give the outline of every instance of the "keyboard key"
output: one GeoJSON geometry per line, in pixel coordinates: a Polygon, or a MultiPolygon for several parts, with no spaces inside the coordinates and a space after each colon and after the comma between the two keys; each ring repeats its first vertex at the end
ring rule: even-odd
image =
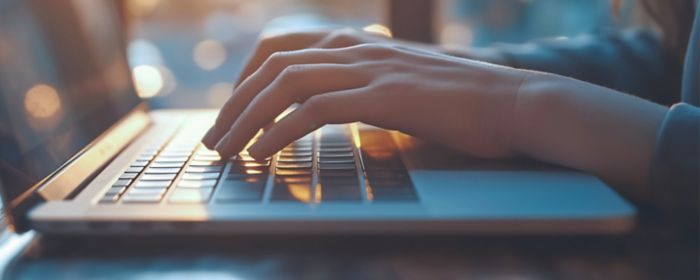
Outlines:
{"type": "Polygon", "coordinates": [[[213,188],[202,188],[198,189],[175,189],[171,195],[170,194],[169,202],[174,203],[204,203],[208,201],[213,191],[213,188]]]}
{"type": "Polygon", "coordinates": [[[191,153],[194,149],[196,145],[196,143],[178,142],[172,142],[160,153],[191,153]]]}
{"type": "Polygon", "coordinates": [[[324,158],[319,158],[318,162],[321,164],[353,164],[354,166],[355,161],[354,157],[350,157],[346,158],[340,157],[336,158],[332,157],[331,158],[323,157],[324,158]]]}
{"type": "Polygon", "coordinates": [[[356,169],[356,167],[355,163],[342,163],[338,164],[324,163],[319,163],[318,165],[320,170],[352,170],[356,169]]]}
{"type": "Polygon", "coordinates": [[[122,202],[127,203],[157,203],[161,200],[162,196],[163,195],[126,195],[122,200],[122,202]]]}
{"type": "MultiPolygon", "coordinates": [[[[240,154],[233,157],[232,160],[240,162],[259,162],[259,160],[258,160],[254,158],[249,155],[245,154],[240,154]]],[[[267,158],[260,161],[268,161],[270,160],[270,157],[267,158]]]]}
{"type": "Polygon", "coordinates": [[[290,163],[278,162],[278,165],[277,163],[276,168],[281,169],[308,169],[312,167],[312,162],[308,162],[290,163]]]}
{"type": "Polygon", "coordinates": [[[220,173],[216,172],[212,172],[208,173],[185,173],[182,178],[184,180],[199,180],[214,179],[218,179],[220,175],[220,173]]]}
{"type": "Polygon", "coordinates": [[[199,160],[195,160],[190,162],[189,166],[220,166],[224,165],[224,162],[220,161],[207,161],[199,160]]]}
{"type": "Polygon", "coordinates": [[[265,175],[269,173],[269,172],[268,168],[249,168],[235,167],[235,166],[230,169],[229,174],[229,175],[233,174],[254,175],[265,175]]]}
{"type": "Polygon", "coordinates": [[[137,159],[137,161],[151,161],[154,157],[154,155],[140,155],[137,159]]]}
{"type": "Polygon", "coordinates": [[[164,194],[167,189],[168,188],[131,188],[127,193],[127,195],[160,195],[164,194]]]}
{"type": "Polygon", "coordinates": [[[283,148],[283,150],[287,151],[291,151],[295,150],[300,151],[311,151],[313,147],[313,144],[310,140],[309,142],[298,143],[294,143],[283,148]]]}
{"type": "Polygon", "coordinates": [[[358,175],[357,170],[319,170],[318,174],[319,178],[330,178],[328,179],[341,178],[354,177],[354,178],[358,177],[358,175]]]}
{"type": "Polygon", "coordinates": [[[143,167],[130,167],[125,170],[125,173],[140,173],[143,169],[143,167]]]}
{"type": "Polygon", "coordinates": [[[181,168],[184,164],[186,162],[154,162],[148,167],[159,168],[181,168]]]}
{"type": "Polygon", "coordinates": [[[138,167],[142,168],[148,165],[149,161],[145,161],[137,160],[138,161],[134,161],[130,166],[131,167],[138,167]]]}
{"type": "Polygon", "coordinates": [[[134,188],[159,188],[168,187],[171,183],[173,181],[139,181],[135,183],[134,188]]]}
{"type": "Polygon", "coordinates": [[[312,146],[310,145],[308,146],[302,146],[286,147],[282,149],[282,152],[291,153],[304,153],[311,152],[312,150],[312,146]]]}
{"type": "Polygon", "coordinates": [[[206,173],[217,172],[221,172],[223,168],[223,166],[191,166],[186,169],[186,172],[191,173],[206,173]]]}
{"type": "Polygon", "coordinates": [[[312,157],[310,156],[292,157],[286,156],[280,156],[278,159],[278,164],[281,163],[293,163],[308,162],[312,162],[312,157]]]}
{"type": "Polygon", "coordinates": [[[288,151],[281,151],[280,154],[281,157],[304,157],[311,156],[314,154],[310,151],[306,152],[288,151]]]}
{"type": "MultiPolygon", "coordinates": [[[[358,176],[357,170],[350,170],[344,169],[346,170],[319,170],[318,175],[319,180],[325,179],[330,180],[358,180],[358,176]]],[[[365,178],[362,173],[360,173],[359,177],[365,178]]]]}
{"type": "Polygon", "coordinates": [[[145,174],[176,174],[182,169],[178,168],[166,168],[154,167],[150,167],[146,169],[145,174]]]}
{"type": "Polygon", "coordinates": [[[298,176],[302,175],[311,176],[311,169],[277,169],[275,172],[276,175],[285,176],[298,176]]]}
{"type": "Polygon", "coordinates": [[[312,192],[311,182],[289,183],[281,181],[276,179],[272,193],[271,200],[276,201],[294,201],[299,202],[308,203],[312,202],[313,197],[312,192]]]}
{"type": "Polygon", "coordinates": [[[345,175],[347,176],[335,176],[323,175],[319,175],[319,183],[330,184],[336,184],[340,185],[347,184],[352,184],[357,185],[359,184],[359,180],[356,174],[351,175],[353,176],[345,175]]]}
{"type": "Polygon", "coordinates": [[[112,195],[116,195],[118,196],[122,194],[128,188],[125,186],[114,186],[107,190],[107,191],[105,194],[105,196],[112,195]]]}
{"type": "Polygon", "coordinates": [[[311,181],[311,177],[309,176],[283,176],[277,175],[276,178],[277,181],[281,181],[287,183],[310,183],[311,181]]]}
{"type": "Polygon", "coordinates": [[[160,157],[160,156],[154,160],[157,163],[171,163],[175,162],[179,163],[183,163],[187,161],[188,157],[160,157]]]}
{"type": "Polygon", "coordinates": [[[347,148],[352,149],[352,143],[348,141],[331,142],[327,142],[321,141],[319,146],[321,151],[326,150],[336,149],[347,148]]]}
{"type": "Polygon", "coordinates": [[[346,146],[342,147],[320,147],[319,151],[322,153],[345,153],[352,152],[353,150],[351,146],[346,146]]]}
{"type": "Polygon", "coordinates": [[[322,151],[318,153],[319,158],[329,159],[336,158],[354,158],[354,154],[351,152],[324,152],[322,151]]]}
{"type": "Polygon", "coordinates": [[[117,202],[120,196],[119,194],[105,194],[105,196],[101,198],[98,202],[98,203],[103,204],[109,204],[117,202]]]}
{"type": "Polygon", "coordinates": [[[144,181],[169,181],[174,179],[178,175],[176,174],[145,174],[139,178],[139,180],[144,181]]]}
{"type": "Polygon", "coordinates": [[[266,167],[270,165],[270,161],[264,161],[262,162],[243,162],[233,163],[238,167],[266,167]]]}
{"type": "Polygon", "coordinates": [[[264,175],[258,175],[238,174],[229,174],[231,175],[227,176],[226,180],[233,181],[242,181],[250,183],[259,183],[264,184],[266,181],[268,176],[264,175]]]}
{"type": "Polygon", "coordinates": [[[193,158],[194,160],[199,161],[220,161],[221,159],[221,157],[217,155],[195,155],[193,158]]]}
{"type": "Polygon", "coordinates": [[[216,185],[217,181],[218,180],[198,180],[194,181],[186,180],[181,180],[178,184],[179,189],[180,188],[208,188],[212,187],[212,188],[216,185]]]}
{"type": "Polygon", "coordinates": [[[354,185],[330,185],[326,184],[320,186],[320,201],[361,201],[361,194],[358,186],[354,185]]]}
{"type": "Polygon", "coordinates": [[[120,179],[114,182],[113,186],[128,186],[131,182],[131,180],[129,179],[120,179]]]}
{"type": "Polygon", "coordinates": [[[191,155],[191,151],[162,151],[158,156],[159,158],[172,157],[188,157],[191,155]]]}
{"type": "Polygon", "coordinates": [[[262,198],[264,188],[264,184],[260,183],[248,183],[240,181],[230,181],[223,181],[215,195],[215,199],[217,203],[228,203],[248,201],[260,201],[262,198]]]}

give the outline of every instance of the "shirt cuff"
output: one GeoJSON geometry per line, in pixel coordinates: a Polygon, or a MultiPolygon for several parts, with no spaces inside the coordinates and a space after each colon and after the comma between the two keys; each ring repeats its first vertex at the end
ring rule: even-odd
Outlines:
{"type": "Polygon", "coordinates": [[[656,145],[651,173],[651,181],[652,200],[667,218],[673,219],[675,223],[681,223],[685,226],[697,227],[698,221],[698,210],[700,198],[699,192],[700,184],[700,108],[684,103],[680,103],[671,107],[664,120],[659,131],[656,145]]]}

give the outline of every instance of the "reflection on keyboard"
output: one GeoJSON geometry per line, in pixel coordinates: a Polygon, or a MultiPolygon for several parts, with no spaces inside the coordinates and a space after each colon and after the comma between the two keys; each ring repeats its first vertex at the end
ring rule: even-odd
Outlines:
{"type": "Polygon", "coordinates": [[[418,199],[406,169],[399,156],[398,150],[387,131],[379,130],[360,131],[361,146],[353,140],[351,127],[347,125],[329,125],[294,142],[270,158],[258,162],[244,152],[229,159],[221,159],[216,152],[207,149],[199,143],[202,135],[184,126],[168,141],[147,148],[140,155],[99,199],[99,204],[130,203],[215,203],[219,204],[238,203],[293,202],[313,203],[332,202],[413,201],[418,199]]]}

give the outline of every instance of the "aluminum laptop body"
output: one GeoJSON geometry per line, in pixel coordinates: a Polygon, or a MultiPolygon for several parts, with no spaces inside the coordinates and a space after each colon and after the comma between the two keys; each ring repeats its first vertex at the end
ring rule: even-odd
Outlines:
{"type": "Polygon", "coordinates": [[[136,96],[123,50],[118,23],[110,2],[74,1],[72,5],[53,4],[42,1],[2,0],[0,6],[0,45],[1,141],[0,181],[5,207],[18,231],[33,229],[48,233],[73,234],[304,234],[606,234],[623,233],[634,226],[635,209],[596,177],[579,172],[529,161],[485,161],[464,156],[400,133],[359,124],[326,126],[292,144],[268,160],[256,161],[243,154],[223,160],[197,142],[213,122],[217,112],[210,110],[151,110],[136,96]]]}

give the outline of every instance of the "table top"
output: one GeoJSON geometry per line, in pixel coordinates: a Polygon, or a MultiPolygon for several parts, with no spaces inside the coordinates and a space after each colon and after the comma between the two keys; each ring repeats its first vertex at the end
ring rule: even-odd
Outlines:
{"type": "Polygon", "coordinates": [[[521,279],[698,279],[698,236],[675,233],[662,227],[643,225],[630,234],[622,236],[211,236],[151,237],[124,236],[120,237],[78,237],[38,236],[5,273],[6,279],[45,279],[48,274],[53,279],[262,279],[521,279]]]}

